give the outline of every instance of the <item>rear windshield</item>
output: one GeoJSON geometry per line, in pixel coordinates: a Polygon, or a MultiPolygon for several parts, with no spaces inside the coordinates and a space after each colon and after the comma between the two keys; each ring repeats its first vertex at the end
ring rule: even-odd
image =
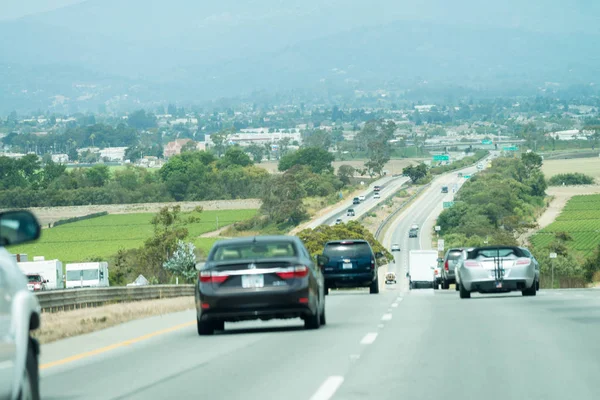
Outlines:
{"type": "Polygon", "coordinates": [[[324,255],[331,257],[331,256],[336,257],[336,256],[343,257],[348,257],[371,256],[371,250],[368,243],[354,243],[352,244],[331,244],[326,246],[324,250],[324,255]]]}
{"type": "Polygon", "coordinates": [[[261,258],[293,257],[297,256],[296,248],[292,242],[280,241],[281,242],[258,243],[247,243],[227,244],[221,245],[215,249],[212,260],[215,261],[239,260],[261,258]]]}
{"type": "Polygon", "coordinates": [[[453,252],[449,252],[447,258],[449,260],[456,260],[460,258],[461,254],[461,252],[459,251],[451,251],[453,252]]]}
{"type": "Polygon", "coordinates": [[[488,249],[476,249],[470,252],[469,251],[468,259],[483,258],[492,258],[497,257],[510,258],[523,257],[524,255],[523,251],[517,248],[513,248],[507,247],[508,248],[488,249]]]}

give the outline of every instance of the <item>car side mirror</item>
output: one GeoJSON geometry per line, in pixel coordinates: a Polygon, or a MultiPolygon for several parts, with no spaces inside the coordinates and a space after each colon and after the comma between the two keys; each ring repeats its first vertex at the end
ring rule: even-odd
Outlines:
{"type": "Polygon", "coordinates": [[[381,252],[376,252],[375,255],[376,258],[381,258],[385,255],[381,252]]]}
{"type": "Polygon", "coordinates": [[[200,271],[205,265],[207,263],[203,262],[197,262],[195,266],[196,270],[200,271]]]}
{"type": "Polygon", "coordinates": [[[14,245],[29,242],[38,239],[41,233],[41,228],[34,214],[25,210],[16,210],[0,213],[0,246],[14,245]]]}
{"type": "Polygon", "coordinates": [[[436,260],[440,263],[441,263],[445,260],[443,258],[439,258],[436,260]]]}
{"type": "Polygon", "coordinates": [[[320,267],[324,267],[329,261],[329,257],[328,257],[324,255],[317,255],[317,265],[320,267]]]}

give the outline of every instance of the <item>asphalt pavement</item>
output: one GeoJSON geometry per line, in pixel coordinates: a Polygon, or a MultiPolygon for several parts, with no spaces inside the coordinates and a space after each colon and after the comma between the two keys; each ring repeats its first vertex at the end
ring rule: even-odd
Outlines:
{"type": "MultiPolygon", "coordinates": [[[[424,289],[408,291],[402,280],[396,285],[386,285],[378,296],[369,294],[368,290],[334,291],[326,299],[327,325],[317,330],[304,330],[301,320],[226,323],[224,331],[208,337],[199,337],[196,332],[194,310],[134,321],[101,331],[42,346],[41,363],[41,387],[43,399],[170,399],[174,398],[323,400],[332,399],[529,399],[600,399],[600,388],[594,380],[600,375],[598,331],[600,327],[600,290],[541,290],[536,297],[523,297],[519,292],[502,295],[473,295],[471,299],[460,299],[456,291],[424,289]]],[[[401,274],[405,266],[405,254],[412,248],[428,247],[423,227],[419,238],[408,240],[407,227],[414,223],[424,226],[431,224],[432,214],[444,198],[440,191],[436,193],[435,182],[428,197],[427,192],[408,208],[387,233],[386,240],[400,242],[402,250],[388,269],[401,274]]]]}

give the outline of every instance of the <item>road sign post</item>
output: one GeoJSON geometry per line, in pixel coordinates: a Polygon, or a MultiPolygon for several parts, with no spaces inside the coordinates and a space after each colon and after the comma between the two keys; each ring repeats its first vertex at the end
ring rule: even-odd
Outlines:
{"type": "Polygon", "coordinates": [[[557,253],[553,252],[549,254],[549,258],[551,259],[551,288],[554,289],[554,259],[558,258],[557,257],[557,253]]]}
{"type": "Polygon", "coordinates": [[[444,245],[445,247],[444,240],[445,239],[438,239],[438,245],[437,249],[439,252],[443,252],[444,250],[444,245]]]}

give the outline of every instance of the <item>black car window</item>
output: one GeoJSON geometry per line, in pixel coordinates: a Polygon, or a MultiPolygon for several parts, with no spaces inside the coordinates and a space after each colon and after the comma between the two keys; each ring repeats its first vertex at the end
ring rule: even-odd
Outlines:
{"type": "Polygon", "coordinates": [[[215,249],[212,259],[214,261],[241,260],[242,259],[267,258],[288,257],[296,257],[298,254],[293,243],[289,242],[272,242],[268,243],[254,242],[249,242],[247,243],[240,243],[224,244],[215,249]]]}
{"type": "Polygon", "coordinates": [[[326,246],[324,250],[324,255],[331,257],[349,257],[368,256],[372,254],[370,247],[367,243],[361,243],[341,244],[331,244],[326,246]]]}

